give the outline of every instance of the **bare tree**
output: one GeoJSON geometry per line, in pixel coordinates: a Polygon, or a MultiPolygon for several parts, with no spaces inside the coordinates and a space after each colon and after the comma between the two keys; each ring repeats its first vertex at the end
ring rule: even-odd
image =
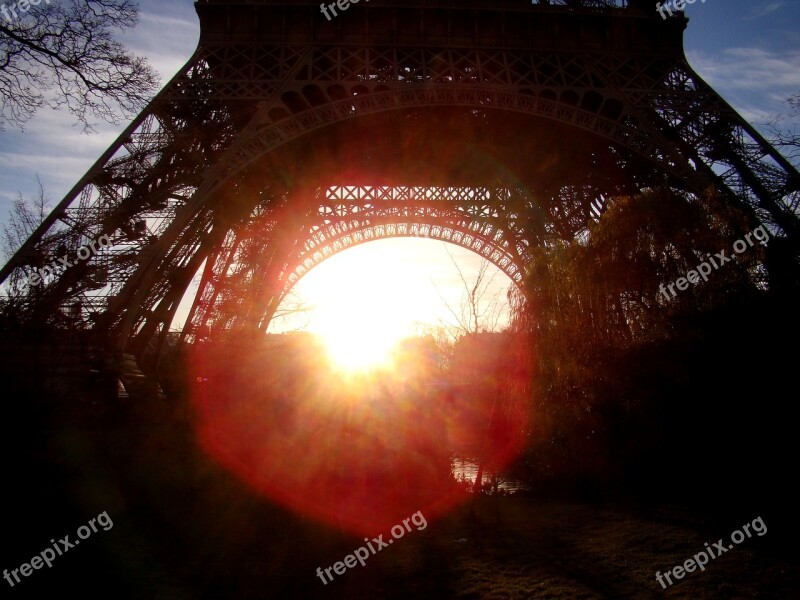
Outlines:
{"type": "Polygon", "coordinates": [[[440,298],[453,319],[455,324],[447,324],[440,319],[440,324],[447,329],[450,336],[454,339],[462,335],[495,330],[503,313],[503,308],[500,301],[502,290],[492,291],[493,285],[499,270],[495,271],[489,276],[490,262],[482,257],[477,273],[473,282],[468,282],[461,268],[447,247],[444,248],[447,254],[455,268],[463,288],[463,292],[460,303],[457,309],[450,305],[443,297],[439,289],[434,285],[440,298]]]}
{"type": "MultiPolygon", "coordinates": [[[[486,258],[482,258],[473,281],[469,281],[445,244],[445,249],[458,275],[463,290],[459,307],[455,308],[444,299],[439,289],[435,286],[439,296],[453,320],[455,324],[449,324],[440,319],[440,323],[454,341],[463,336],[496,330],[503,311],[501,300],[502,289],[495,285],[495,279],[500,271],[495,269],[490,273],[491,264],[486,258]]],[[[492,408],[481,445],[475,458],[478,467],[473,487],[473,494],[481,494],[483,475],[487,465],[487,453],[488,437],[492,430],[498,398],[496,394],[492,399],[492,408]]],[[[497,480],[495,475],[495,489],[497,486],[497,480]]]]}
{"type": "Polygon", "coordinates": [[[93,131],[93,118],[117,124],[122,116],[129,116],[141,110],[158,87],[158,76],[145,58],[132,55],[114,37],[114,32],[132,28],[138,23],[138,4],[131,0],[60,0],[53,2],[30,3],[24,12],[20,3],[4,3],[0,9],[0,130],[8,123],[21,129],[43,105],[57,110],[65,108],[83,125],[84,132],[93,131]]]}
{"type": "Polygon", "coordinates": [[[437,325],[424,321],[415,321],[412,323],[413,335],[417,338],[429,338],[435,346],[437,351],[439,363],[441,367],[446,369],[452,359],[454,344],[451,334],[445,326],[441,324],[437,325]]]}
{"type": "Polygon", "coordinates": [[[270,325],[270,329],[277,324],[284,331],[302,331],[306,329],[311,320],[311,314],[317,307],[310,304],[307,299],[296,292],[293,288],[283,299],[276,310],[272,318],[270,325]],[[300,320],[301,315],[305,320],[300,320]]]}
{"type": "Polygon", "coordinates": [[[800,93],[792,96],[787,99],[791,111],[789,115],[778,115],[770,120],[766,126],[766,130],[769,141],[785,155],[787,159],[800,168],[800,129],[797,124],[790,126],[785,126],[786,121],[790,119],[796,122],[800,115],[800,93]]]}
{"type": "Polygon", "coordinates": [[[35,197],[26,200],[20,193],[12,206],[7,223],[3,224],[2,239],[2,250],[7,262],[44,220],[48,215],[51,209],[38,174],[36,178],[38,189],[35,197]]]}
{"type": "MultiPolygon", "coordinates": [[[[2,227],[2,238],[0,242],[0,248],[5,256],[5,261],[9,260],[44,220],[49,214],[51,209],[50,202],[45,193],[41,181],[37,175],[37,182],[38,190],[35,196],[27,200],[20,193],[12,205],[7,221],[2,227]]],[[[7,290],[10,296],[15,297],[20,295],[23,291],[21,285],[23,276],[19,270],[11,276],[7,290]]]]}

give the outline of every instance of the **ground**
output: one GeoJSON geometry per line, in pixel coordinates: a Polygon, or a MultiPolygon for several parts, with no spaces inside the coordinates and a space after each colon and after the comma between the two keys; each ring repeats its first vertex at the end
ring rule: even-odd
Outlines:
{"type": "Polygon", "coordinates": [[[551,499],[528,497],[484,497],[467,500],[446,516],[406,532],[404,536],[325,585],[316,575],[316,567],[327,568],[365,544],[364,539],[284,510],[251,492],[243,483],[197,450],[191,429],[179,424],[104,415],[66,415],[56,410],[22,414],[4,423],[6,501],[2,569],[14,570],[50,545],[48,540],[70,534],[74,541],[76,529],[105,510],[114,525],[107,531],[100,529],[74,548],[4,592],[5,597],[38,598],[71,590],[86,598],[243,599],[268,598],[505,598],[732,598],[796,598],[800,585],[797,550],[791,546],[797,520],[765,505],[686,506],[656,501],[551,499]],[[761,516],[767,532],[750,538],[664,590],[654,574],[668,572],[722,537],[727,545],[733,531],[761,516]]]}

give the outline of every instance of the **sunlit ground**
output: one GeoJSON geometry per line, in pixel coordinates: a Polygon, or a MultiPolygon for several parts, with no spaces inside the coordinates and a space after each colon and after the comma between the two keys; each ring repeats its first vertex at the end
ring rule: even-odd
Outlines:
{"type": "MultiPolygon", "coordinates": [[[[476,281],[481,260],[476,254],[455,245],[424,239],[384,239],[356,246],[332,257],[314,269],[299,282],[278,312],[290,311],[287,315],[276,318],[270,328],[272,333],[300,330],[312,332],[322,337],[332,363],[344,372],[357,372],[382,367],[391,369],[391,352],[399,340],[411,336],[429,334],[451,337],[462,329],[458,321],[466,314],[462,305],[467,293],[461,275],[470,286],[476,281]]],[[[508,323],[509,314],[506,293],[511,283],[508,277],[490,264],[484,279],[488,284],[480,303],[481,325],[489,329],[500,329],[508,323]]]]}

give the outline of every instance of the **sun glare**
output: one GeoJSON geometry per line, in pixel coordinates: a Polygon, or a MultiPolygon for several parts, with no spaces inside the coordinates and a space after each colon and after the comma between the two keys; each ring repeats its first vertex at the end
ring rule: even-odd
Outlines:
{"type": "Polygon", "coordinates": [[[391,251],[376,252],[365,245],[357,247],[332,258],[304,278],[301,292],[315,308],[308,329],[321,337],[334,367],[347,372],[356,372],[390,366],[392,350],[400,340],[411,334],[411,326],[414,319],[414,308],[422,291],[408,282],[407,278],[398,277],[398,268],[391,251]]]}
{"type": "Polygon", "coordinates": [[[337,369],[349,372],[357,372],[390,366],[392,348],[409,333],[402,304],[406,299],[398,289],[393,296],[387,297],[384,292],[393,284],[382,276],[363,278],[364,271],[369,269],[369,259],[364,257],[354,261],[354,256],[347,261],[339,261],[308,285],[311,296],[317,300],[317,310],[308,329],[321,337],[327,350],[330,361],[337,369]]]}
{"type": "MultiPolygon", "coordinates": [[[[391,367],[393,351],[400,340],[419,333],[421,325],[435,328],[446,322],[449,315],[444,305],[458,308],[463,294],[463,286],[447,252],[452,252],[468,281],[479,259],[473,253],[451,245],[447,251],[441,242],[431,240],[385,239],[356,246],[330,258],[307,274],[294,289],[295,298],[311,309],[304,314],[305,321],[284,322],[271,329],[275,332],[301,328],[318,335],[325,345],[331,364],[339,371],[354,373],[391,367]]],[[[504,277],[497,277],[497,286],[504,292],[510,282],[504,277]]]]}
{"type": "Polygon", "coordinates": [[[391,323],[383,322],[376,318],[361,313],[353,318],[344,319],[335,315],[323,315],[316,329],[317,334],[321,336],[327,350],[329,359],[336,369],[348,372],[359,372],[381,368],[388,368],[391,364],[391,353],[396,344],[405,335],[405,331],[400,330],[391,323]]]}

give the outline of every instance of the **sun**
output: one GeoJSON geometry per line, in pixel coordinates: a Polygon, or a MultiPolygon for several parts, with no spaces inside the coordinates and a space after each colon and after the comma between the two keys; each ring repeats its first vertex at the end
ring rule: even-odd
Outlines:
{"type": "Polygon", "coordinates": [[[328,259],[302,279],[295,290],[312,308],[305,329],[317,335],[324,344],[330,362],[336,370],[353,373],[381,369],[392,369],[392,352],[399,342],[413,334],[417,323],[432,319],[430,306],[437,300],[428,278],[413,277],[418,266],[409,260],[408,240],[394,240],[375,241],[349,249],[328,259]]]}
{"type": "Polygon", "coordinates": [[[316,308],[308,329],[321,338],[331,363],[336,370],[353,373],[392,367],[391,354],[398,342],[411,333],[411,321],[415,318],[412,309],[419,292],[417,288],[397,276],[397,268],[392,268],[393,261],[388,257],[375,255],[375,249],[363,245],[328,260],[323,267],[308,275],[304,293],[310,297],[316,308]]]}
{"type": "MultiPolygon", "coordinates": [[[[447,307],[461,307],[463,289],[462,276],[454,268],[450,253],[457,259],[467,281],[474,280],[480,258],[468,250],[425,239],[403,239],[397,238],[371,241],[348,249],[329,258],[302,278],[293,291],[295,301],[310,310],[270,325],[272,332],[302,329],[318,336],[324,345],[329,363],[338,371],[348,373],[393,369],[394,350],[402,340],[447,324],[449,317],[447,307]]],[[[486,296],[494,296],[497,291],[504,292],[510,280],[504,284],[497,277],[498,288],[486,296]]]]}
{"type": "Polygon", "coordinates": [[[387,319],[385,315],[370,314],[366,311],[358,311],[348,319],[341,311],[333,311],[330,315],[326,309],[318,318],[315,333],[322,339],[330,361],[335,370],[351,373],[356,373],[391,368],[392,364],[392,351],[405,333],[400,323],[387,319]]]}

